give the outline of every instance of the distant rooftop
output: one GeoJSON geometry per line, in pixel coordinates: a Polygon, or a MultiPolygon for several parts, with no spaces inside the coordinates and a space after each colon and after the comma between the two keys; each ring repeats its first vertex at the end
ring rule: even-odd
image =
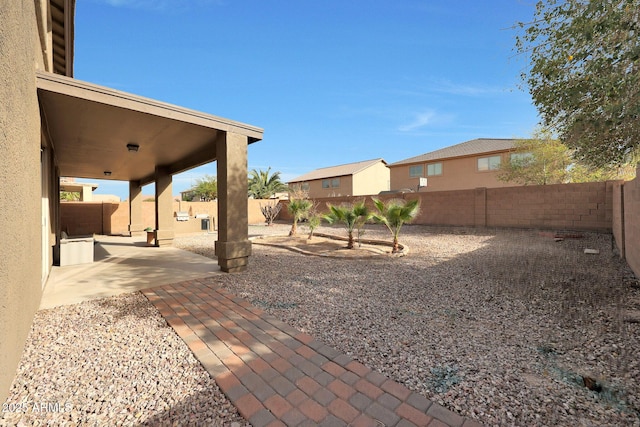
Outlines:
{"type": "Polygon", "coordinates": [[[320,168],[298,177],[289,181],[291,183],[309,181],[333,177],[353,175],[379,162],[383,162],[386,166],[387,163],[381,158],[352,163],[329,167],[320,168]]]}
{"type": "Polygon", "coordinates": [[[508,150],[514,148],[514,139],[501,139],[479,138],[451,146],[413,157],[390,164],[389,167],[406,164],[430,161],[439,160],[449,158],[461,157],[485,153],[508,150]]]}

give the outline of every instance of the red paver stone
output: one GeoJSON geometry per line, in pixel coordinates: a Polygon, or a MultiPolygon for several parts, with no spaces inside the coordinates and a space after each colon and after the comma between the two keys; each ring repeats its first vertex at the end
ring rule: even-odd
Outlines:
{"type": "Polygon", "coordinates": [[[374,400],[378,398],[379,396],[383,394],[383,390],[366,380],[362,379],[355,383],[355,389],[374,400]]]}
{"type": "Polygon", "coordinates": [[[328,405],[328,410],[337,417],[349,423],[356,419],[360,413],[357,409],[352,406],[347,402],[341,399],[335,399],[328,405]]]}
{"type": "Polygon", "coordinates": [[[233,387],[241,384],[239,379],[231,372],[227,371],[227,372],[217,376],[215,379],[216,384],[224,391],[225,391],[233,387]]]}
{"type": "Polygon", "coordinates": [[[337,379],[328,385],[328,389],[341,398],[346,400],[350,398],[356,391],[352,386],[346,384],[340,380],[337,379]]]}
{"type": "Polygon", "coordinates": [[[269,369],[271,366],[261,358],[257,358],[252,360],[248,363],[249,367],[253,370],[258,374],[260,374],[269,369]]]}
{"type": "Polygon", "coordinates": [[[359,362],[355,361],[352,361],[346,365],[345,368],[353,372],[361,377],[365,377],[372,370],[359,362]]]}
{"type": "Polygon", "coordinates": [[[411,391],[406,387],[392,380],[388,380],[382,384],[381,388],[385,391],[403,401],[411,394],[411,391]]]}
{"type": "Polygon", "coordinates": [[[265,406],[279,419],[287,412],[294,408],[287,400],[282,397],[278,395],[274,395],[267,399],[264,403],[265,406]]]}
{"type": "Polygon", "coordinates": [[[330,361],[321,366],[323,367],[321,368],[333,376],[338,377],[342,375],[342,374],[346,372],[346,370],[334,362],[330,361]]]}
{"type": "Polygon", "coordinates": [[[295,338],[305,344],[309,344],[310,342],[314,340],[314,338],[308,334],[304,333],[300,333],[296,335],[295,334],[295,338]]]}
{"type": "Polygon", "coordinates": [[[310,359],[317,354],[314,350],[309,347],[305,346],[301,346],[296,349],[297,353],[304,357],[308,359],[310,359]]]}
{"type": "Polygon", "coordinates": [[[245,394],[233,402],[236,407],[241,415],[246,419],[250,418],[261,409],[264,409],[264,407],[261,403],[256,397],[251,394],[245,394]]]}
{"type": "Polygon", "coordinates": [[[310,396],[314,394],[317,390],[321,388],[320,384],[319,384],[314,380],[310,377],[304,376],[296,381],[296,385],[305,393],[310,396]]]}
{"type": "Polygon", "coordinates": [[[403,402],[395,411],[397,415],[409,421],[418,426],[427,426],[433,419],[433,418],[418,410],[410,406],[403,402]]]}
{"type": "Polygon", "coordinates": [[[328,414],[327,409],[320,405],[316,402],[310,399],[307,399],[298,406],[298,409],[309,418],[317,423],[323,420],[328,414]]]}

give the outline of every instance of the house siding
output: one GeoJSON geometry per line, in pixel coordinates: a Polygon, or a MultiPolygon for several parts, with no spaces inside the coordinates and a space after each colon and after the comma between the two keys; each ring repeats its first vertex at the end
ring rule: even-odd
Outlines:
{"type": "Polygon", "coordinates": [[[356,196],[361,195],[375,195],[382,191],[389,190],[390,186],[390,172],[388,167],[384,163],[380,162],[353,175],[353,191],[352,195],[356,196]]]}
{"type": "Polygon", "coordinates": [[[508,160],[508,153],[504,152],[500,153],[492,152],[466,157],[419,162],[394,166],[389,166],[390,172],[391,190],[398,190],[406,188],[416,191],[419,183],[419,177],[411,178],[409,172],[411,166],[422,165],[424,172],[423,176],[428,178],[428,186],[419,188],[421,192],[432,191],[445,191],[470,189],[479,187],[496,188],[513,186],[515,183],[508,183],[498,180],[498,171],[489,171],[483,172],[477,170],[477,158],[500,155],[503,163],[508,160]],[[437,176],[427,176],[427,164],[442,163],[442,174],[437,176]]]}
{"type": "MultiPolygon", "coordinates": [[[[42,293],[42,237],[41,134],[39,108],[36,89],[35,67],[45,68],[36,18],[35,1],[6,1],[0,9],[0,50],[2,57],[0,64],[0,99],[3,104],[0,114],[0,152],[2,152],[0,170],[0,203],[5,208],[0,210],[0,233],[3,243],[0,247],[0,400],[4,401],[15,374],[34,315],[39,305],[42,293]]],[[[47,28],[44,22],[40,28],[47,28]]]]}

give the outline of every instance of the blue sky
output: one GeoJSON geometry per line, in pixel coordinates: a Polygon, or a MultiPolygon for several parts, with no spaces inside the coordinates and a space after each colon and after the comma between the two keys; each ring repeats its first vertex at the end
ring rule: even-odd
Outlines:
{"type": "MultiPolygon", "coordinates": [[[[514,54],[515,30],[508,29],[515,23],[532,19],[536,0],[89,0],[79,0],[76,7],[75,72],[76,78],[264,128],[264,140],[249,146],[249,168],[279,170],[286,181],[317,168],[382,157],[389,163],[476,138],[505,138],[530,136],[539,118],[528,93],[520,88],[520,73],[526,68],[526,59],[514,54]]],[[[174,176],[173,194],[186,189],[206,174],[215,175],[215,163],[174,176]]],[[[96,193],[128,196],[128,183],[89,180],[101,184],[96,193]]],[[[153,194],[153,187],[144,189],[145,194],[153,194]]]]}

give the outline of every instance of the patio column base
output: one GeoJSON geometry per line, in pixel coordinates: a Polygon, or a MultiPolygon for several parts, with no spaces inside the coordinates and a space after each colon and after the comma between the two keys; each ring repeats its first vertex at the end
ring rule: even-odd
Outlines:
{"type": "Polygon", "coordinates": [[[160,247],[168,246],[172,246],[172,242],[174,238],[174,230],[155,230],[155,246],[160,247]]]}
{"type": "Polygon", "coordinates": [[[233,273],[245,270],[248,263],[248,259],[251,254],[251,243],[248,239],[243,241],[229,242],[215,241],[215,252],[218,259],[218,264],[223,272],[233,273]]]}

